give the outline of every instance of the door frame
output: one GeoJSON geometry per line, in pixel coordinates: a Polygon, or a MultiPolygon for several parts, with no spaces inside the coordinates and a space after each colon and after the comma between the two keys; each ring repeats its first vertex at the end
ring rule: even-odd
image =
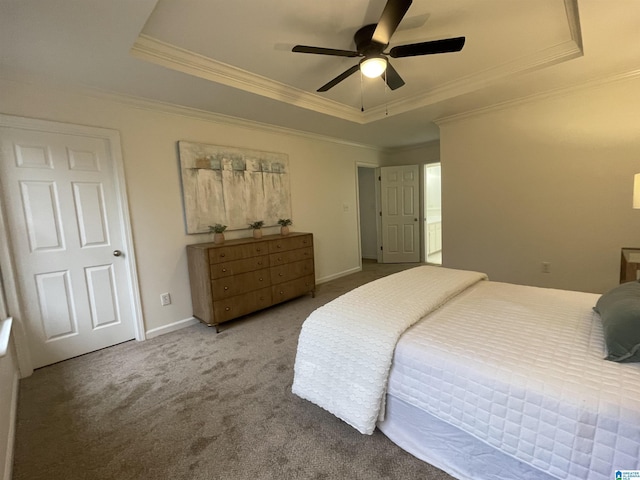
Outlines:
{"type": "MultiPolygon", "coordinates": [[[[123,239],[127,254],[125,258],[131,289],[130,293],[135,339],[141,341],[146,339],[136,263],[129,211],[120,135],[117,130],[71,124],[0,114],[0,127],[17,128],[52,133],[84,136],[98,138],[108,141],[114,168],[114,184],[119,208],[120,222],[123,228],[123,239]]],[[[33,367],[22,314],[22,299],[18,292],[18,285],[6,218],[6,207],[0,185],[0,242],[3,246],[0,250],[0,271],[4,288],[4,293],[9,313],[14,319],[15,344],[19,370],[22,378],[33,374],[33,367]]]]}
{"type": "MultiPolygon", "coordinates": [[[[374,176],[378,174],[379,165],[372,163],[357,161],[355,163],[355,178],[356,200],[357,229],[358,241],[358,261],[359,269],[362,270],[362,248],[361,229],[360,206],[359,172],[358,171],[359,167],[370,169],[374,170],[374,176]]],[[[377,247],[378,251],[380,247],[379,232],[379,220],[377,215],[376,217],[377,247]]],[[[376,210],[378,212],[378,201],[377,199],[378,195],[376,191],[376,210]]],[[[376,180],[375,185],[377,191],[378,186],[376,180]]]]}

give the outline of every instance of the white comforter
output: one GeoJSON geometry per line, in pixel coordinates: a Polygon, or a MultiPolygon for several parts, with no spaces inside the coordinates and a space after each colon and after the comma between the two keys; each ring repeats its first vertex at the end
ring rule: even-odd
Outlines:
{"type": "Polygon", "coordinates": [[[476,282],[486,279],[486,274],[436,267],[422,266],[388,276],[360,287],[319,308],[310,315],[303,325],[299,339],[292,392],[316,404],[332,413],[363,433],[370,434],[374,431],[377,419],[384,413],[383,405],[391,362],[397,340],[407,328],[476,282]]]}

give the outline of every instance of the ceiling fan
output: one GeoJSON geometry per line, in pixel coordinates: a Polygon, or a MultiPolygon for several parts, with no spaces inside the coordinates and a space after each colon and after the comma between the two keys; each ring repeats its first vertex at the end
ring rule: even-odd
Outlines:
{"type": "Polygon", "coordinates": [[[412,3],[412,0],[388,0],[378,23],[364,26],[357,31],[354,36],[356,51],[297,45],[292,50],[293,52],[347,57],[364,57],[361,61],[319,88],[318,93],[327,91],[360,69],[365,76],[372,78],[380,76],[386,71],[384,78],[391,91],[403,86],[405,82],[389,62],[388,57],[397,58],[453,52],[458,52],[464,47],[465,37],[458,37],[397,46],[393,47],[389,52],[383,52],[388,45],[392,36],[412,3]]]}

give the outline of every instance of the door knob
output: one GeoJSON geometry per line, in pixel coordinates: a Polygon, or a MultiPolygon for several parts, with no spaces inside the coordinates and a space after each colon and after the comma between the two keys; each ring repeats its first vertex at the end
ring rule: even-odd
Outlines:
{"type": "Polygon", "coordinates": [[[122,255],[122,251],[118,250],[114,250],[113,255],[117,257],[121,256],[122,255]]]}

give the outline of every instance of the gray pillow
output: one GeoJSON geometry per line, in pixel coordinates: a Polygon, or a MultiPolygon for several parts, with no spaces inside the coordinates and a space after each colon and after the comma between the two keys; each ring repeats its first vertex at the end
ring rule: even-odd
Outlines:
{"type": "Polygon", "coordinates": [[[629,282],[620,285],[602,295],[597,302],[594,309],[600,316],[602,321],[607,352],[605,359],[617,362],[640,362],[640,282],[629,282]]]}

